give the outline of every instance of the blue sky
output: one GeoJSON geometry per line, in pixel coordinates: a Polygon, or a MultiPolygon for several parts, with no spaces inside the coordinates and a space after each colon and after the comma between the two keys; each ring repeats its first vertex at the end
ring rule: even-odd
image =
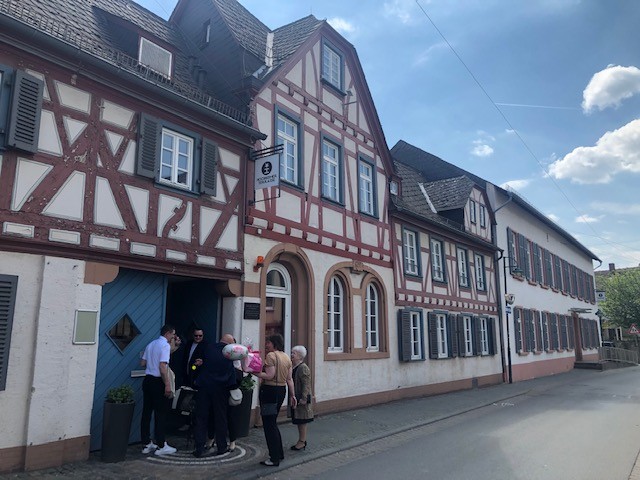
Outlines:
{"type": "MultiPolygon", "coordinates": [[[[309,14],[325,19],[356,47],[390,148],[402,139],[503,187],[508,184],[545,215],[550,217],[602,259],[602,269],[615,262],[617,268],[640,265],[640,111],[640,4],[627,0],[416,0],[240,0],[242,4],[272,30],[309,14]]],[[[167,19],[177,1],[173,0],[137,0],[141,5],[167,19]]]]}

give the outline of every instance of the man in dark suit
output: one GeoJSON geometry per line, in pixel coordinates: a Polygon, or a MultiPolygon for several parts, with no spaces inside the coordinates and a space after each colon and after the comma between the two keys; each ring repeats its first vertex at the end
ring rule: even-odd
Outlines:
{"type": "Polygon", "coordinates": [[[207,343],[204,339],[204,335],[203,330],[198,327],[194,327],[192,331],[192,338],[186,345],[184,349],[183,372],[185,380],[184,385],[194,388],[196,379],[200,372],[202,361],[207,343]]]}
{"type": "Polygon", "coordinates": [[[226,333],[218,343],[207,345],[201,363],[202,367],[195,384],[198,391],[196,395],[196,422],[194,435],[195,439],[195,447],[194,456],[200,457],[204,454],[208,431],[211,425],[209,419],[213,416],[214,435],[217,448],[215,455],[221,455],[227,452],[227,436],[228,430],[227,413],[229,390],[236,386],[236,375],[232,360],[225,358],[222,352],[225,345],[232,342],[232,336],[226,333]]]}

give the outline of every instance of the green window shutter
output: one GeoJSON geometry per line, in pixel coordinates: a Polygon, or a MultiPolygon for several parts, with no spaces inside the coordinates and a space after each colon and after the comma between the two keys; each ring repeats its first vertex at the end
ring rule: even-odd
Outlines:
{"type": "Polygon", "coordinates": [[[472,318],[472,325],[473,345],[473,349],[474,355],[481,355],[482,351],[481,350],[481,323],[477,315],[472,318]]]}
{"type": "Polygon", "coordinates": [[[448,352],[448,356],[453,358],[458,356],[459,352],[458,332],[457,325],[456,316],[450,313],[447,317],[447,332],[448,352]]]}
{"type": "Polygon", "coordinates": [[[139,122],[139,133],[136,169],[137,174],[144,177],[155,179],[158,169],[161,145],[161,139],[162,129],[158,119],[142,113],[139,122]]]}
{"type": "Polygon", "coordinates": [[[37,152],[44,84],[41,80],[21,71],[16,71],[14,79],[14,86],[12,95],[8,133],[7,140],[7,145],[27,152],[33,153],[37,152]]]}
{"type": "Polygon", "coordinates": [[[12,326],[13,320],[18,277],[5,275],[0,275],[0,391],[5,390],[7,375],[12,326]]]}
{"type": "Polygon", "coordinates": [[[216,196],[217,178],[217,170],[219,153],[217,144],[207,139],[203,139],[202,158],[200,169],[200,193],[216,196]]]}
{"type": "Polygon", "coordinates": [[[400,362],[409,362],[411,359],[412,350],[411,339],[411,322],[410,311],[406,309],[398,311],[398,327],[399,349],[400,362]]]}
{"type": "Polygon", "coordinates": [[[438,346],[436,320],[436,315],[432,312],[428,312],[428,324],[429,346],[429,358],[434,359],[438,359],[438,346]]]}

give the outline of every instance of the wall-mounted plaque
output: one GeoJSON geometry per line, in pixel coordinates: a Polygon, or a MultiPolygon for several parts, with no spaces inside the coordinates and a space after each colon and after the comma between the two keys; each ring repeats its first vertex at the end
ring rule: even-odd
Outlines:
{"type": "Polygon", "coordinates": [[[260,303],[256,303],[246,302],[244,305],[244,311],[243,318],[249,320],[260,320],[260,303]]]}

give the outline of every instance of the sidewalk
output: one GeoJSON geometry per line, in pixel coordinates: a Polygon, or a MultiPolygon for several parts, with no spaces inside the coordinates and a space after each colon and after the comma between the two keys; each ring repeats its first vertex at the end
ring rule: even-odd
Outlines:
{"type": "Polygon", "coordinates": [[[383,437],[425,425],[495,403],[500,403],[533,390],[544,390],[560,383],[571,383],[600,373],[587,370],[573,370],[563,374],[512,384],[507,384],[428,397],[410,399],[318,417],[309,425],[307,450],[292,453],[288,448],[297,441],[297,428],[287,422],[280,425],[286,457],[279,467],[264,467],[258,463],[268,457],[262,428],[252,428],[248,437],[239,439],[236,450],[221,456],[196,459],[191,454],[193,447],[180,437],[170,438],[169,442],[179,450],[176,454],[160,457],[152,455],[141,455],[141,445],[130,446],[125,462],[110,464],[100,462],[99,453],[91,455],[88,461],[67,465],[59,468],[5,475],[0,475],[0,480],[11,479],[90,479],[95,480],[110,479],[160,479],[167,480],[229,478],[247,480],[273,474],[293,466],[365,444],[383,437]]]}

